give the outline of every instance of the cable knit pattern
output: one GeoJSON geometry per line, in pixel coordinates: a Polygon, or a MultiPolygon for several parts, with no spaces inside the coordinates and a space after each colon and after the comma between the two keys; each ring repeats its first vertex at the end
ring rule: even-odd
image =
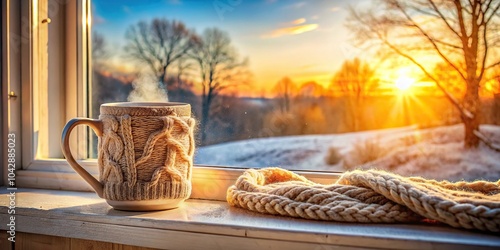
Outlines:
{"type": "Polygon", "coordinates": [[[266,168],[257,170],[251,169],[247,170],[227,192],[227,200],[230,205],[262,213],[304,218],[308,219],[347,222],[378,223],[405,223],[421,221],[425,218],[442,222],[454,227],[495,232],[500,232],[500,179],[497,183],[484,181],[468,182],[441,182],[415,177],[408,178],[382,171],[373,170],[345,172],[335,184],[327,185],[320,185],[290,171],[278,168],[266,168]]]}
{"type": "Polygon", "coordinates": [[[111,200],[143,200],[189,198],[191,191],[191,174],[193,162],[194,146],[194,138],[193,133],[195,122],[190,116],[180,116],[171,110],[161,109],[156,110],[135,108],[129,115],[126,108],[102,107],[100,118],[103,122],[103,135],[99,139],[99,153],[98,158],[100,174],[100,182],[104,184],[104,198],[111,200]]]}

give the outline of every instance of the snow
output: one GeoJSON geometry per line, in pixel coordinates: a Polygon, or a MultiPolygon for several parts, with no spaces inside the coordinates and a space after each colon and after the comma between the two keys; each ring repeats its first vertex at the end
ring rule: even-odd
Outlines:
{"type": "MultiPolygon", "coordinates": [[[[419,176],[441,180],[445,179],[450,181],[483,179],[493,181],[500,180],[500,154],[484,146],[476,150],[467,151],[463,147],[463,125],[447,126],[420,130],[415,126],[391,129],[340,134],[296,136],[263,138],[218,144],[198,148],[195,157],[195,164],[258,168],[276,166],[294,170],[307,170],[341,172],[352,169],[361,169],[376,168],[395,172],[407,176],[419,176]],[[356,163],[359,154],[365,152],[354,149],[356,144],[362,143],[367,140],[377,143],[377,150],[383,151],[383,156],[373,161],[364,163],[356,163]],[[328,165],[325,160],[330,147],[338,148],[343,160],[334,165],[328,165]],[[349,161],[354,167],[349,166],[349,161]]],[[[481,130],[492,141],[500,141],[500,126],[482,125],[481,130]]]]}
{"type": "MultiPolygon", "coordinates": [[[[406,176],[422,176],[426,178],[441,180],[459,181],[460,180],[472,181],[480,179],[492,181],[500,180],[500,153],[494,151],[484,145],[474,150],[468,150],[464,149],[463,144],[464,130],[462,125],[457,125],[417,131],[413,136],[414,140],[406,145],[401,145],[401,140],[391,147],[393,149],[383,157],[359,168],[364,169],[373,167],[394,172],[406,176]]],[[[492,141],[500,141],[500,126],[484,125],[479,129],[492,141]]]]}

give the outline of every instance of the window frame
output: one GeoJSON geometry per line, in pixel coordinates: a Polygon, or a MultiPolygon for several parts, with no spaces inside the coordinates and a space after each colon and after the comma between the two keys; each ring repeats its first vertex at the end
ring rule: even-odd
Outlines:
{"type": "MultiPolygon", "coordinates": [[[[35,146],[35,123],[41,119],[35,98],[40,88],[47,85],[46,79],[40,76],[41,70],[40,65],[36,63],[39,58],[36,52],[44,47],[39,45],[40,37],[38,25],[29,25],[41,21],[40,16],[34,13],[34,9],[41,4],[47,4],[50,0],[23,0],[15,3],[10,0],[2,0],[2,3],[8,3],[16,5],[21,11],[20,17],[8,16],[14,21],[20,22],[28,20],[28,27],[27,41],[20,44],[20,63],[17,70],[22,78],[20,83],[13,81],[4,81],[3,88],[22,88],[22,110],[17,111],[13,105],[5,107],[9,115],[17,114],[22,122],[8,124],[3,132],[4,136],[14,128],[22,129],[22,141],[17,146],[23,148],[15,151],[22,152],[22,160],[18,162],[18,170],[16,174],[16,185],[20,187],[72,190],[77,191],[93,191],[89,185],[75,172],[63,158],[39,158],[35,146]]],[[[91,18],[90,13],[91,0],[70,0],[58,11],[64,11],[66,26],[64,30],[65,41],[63,46],[65,55],[65,96],[59,97],[65,99],[64,123],[74,117],[87,117],[91,100],[87,98],[91,92],[90,29],[91,18]],[[76,22],[76,27],[68,24],[76,22]]],[[[191,198],[215,200],[225,200],[226,191],[246,169],[222,166],[195,165],[193,169],[192,182],[193,186],[191,198]]],[[[87,143],[90,138],[88,128],[80,126],[75,130],[77,137],[71,139],[72,151],[78,155],[85,154],[88,147],[87,143]]],[[[304,171],[296,171],[317,183],[331,183],[341,175],[339,173],[304,171]]],[[[78,162],[89,172],[97,178],[98,174],[97,160],[78,160],[78,162]]],[[[57,140],[61,139],[59,133],[57,140]]],[[[41,40],[49,38],[41,37],[41,40]]],[[[7,175],[3,174],[4,180],[7,175]]]]}
{"type": "MultiPolygon", "coordinates": [[[[20,13],[20,4],[11,0],[2,0],[0,4],[2,9],[1,33],[1,59],[2,63],[1,68],[1,103],[0,105],[1,109],[0,113],[1,117],[0,128],[1,133],[0,137],[2,145],[5,145],[8,133],[14,133],[16,137],[16,142],[15,149],[16,155],[15,159],[16,165],[16,169],[20,169],[21,155],[21,144],[22,134],[20,130],[21,126],[21,120],[20,116],[21,112],[21,96],[22,94],[20,80],[21,75],[20,70],[21,51],[20,47],[25,38],[20,31],[21,22],[20,13]],[[10,97],[11,92],[14,96],[10,97]]],[[[1,181],[4,186],[7,182],[8,165],[7,162],[6,151],[2,150],[0,154],[2,165],[2,176],[1,181]]]]}
{"type": "MultiPolygon", "coordinates": [[[[86,84],[88,80],[89,68],[87,44],[90,38],[83,24],[88,18],[88,8],[90,4],[90,0],[72,0],[63,2],[52,0],[22,0],[21,5],[21,20],[28,20],[29,34],[28,42],[22,44],[21,50],[24,54],[21,59],[23,65],[28,66],[22,68],[22,92],[23,96],[22,115],[22,124],[23,146],[22,169],[29,169],[52,158],[43,158],[39,155],[47,155],[51,149],[41,149],[45,152],[39,152],[37,138],[42,138],[41,142],[45,143],[43,138],[48,138],[48,125],[47,121],[52,117],[41,117],[42,112],[49,113],[48,102],[53,102],[55,98],[49,99],[47,91],[43,88],[48,88],[48,79],[49,69],[47,65],[40,65],[48,62],[48,58],[41,58],[40,54],[49,54],[47,47],[44,43],[50,39],[47,29],[40,31],[43,26],[42,21],[48,14],[50,8],[54,9],[54,15],[67,23],[74,23],[75,26],[65,25],[64,29],[59,31],[64,33],[64,41],[51,41],[58,43],[56,47],[63,48],[65,57],[63,62],[65,74],[64,80],[56,83],[55,87],[64,88],[64,96],[60,96],[65,106],[62,117],[59,122],[61,127],[72,117],[86,117],[88,102],[86,98],[89,91],[86,84]],[[46,101],[45,106],[41,105],[36,100],[46,101]],[[38,128],[38,135],[34,135],[38,128]],[[33,10],[38,8],[39,11],[33,10]]],[[[78,158],[83,158],[86,151],[86,137],[87,129],[80,127],[75,130],[76,137],[71,138],[71,145],[78,158]]],[[[52,136],[60,138],[59,132],[52,136]]],[[[60,151],[58,142],[55,150],[60,151]]]]}

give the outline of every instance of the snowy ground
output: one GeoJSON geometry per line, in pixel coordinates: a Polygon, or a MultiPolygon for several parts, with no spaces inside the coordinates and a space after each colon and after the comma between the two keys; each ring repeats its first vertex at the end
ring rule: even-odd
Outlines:
{"type": "MultiPolygon", "coordinates": [[[[195,162],[201,164],[261,168],[259,167],[277,166],[294,170],[302,170],[331,171],[340,172],[354,168],[374,168],[392,171],[406,176],[417,175],[429,178],[450,180],[454,181],[463,179],[467,180],[484,179],[495,181],[500,179],[500,153],[491,150],[483,146],[477,150],[469,151],[463,150],[463,125],[454,125],[450,126],[419,130],[415,127],[410,127],[354,133],[327,135],[316,135],[264,138],[219,144],[199,148],[195,156],[195,162]],[[378,159],[365,163],[356,162],[360,153],[364,154],[364,149],[355,151],[355,145],[367,141],[374,142],[382,154],[378,159]],[[330,147],[337,147],[342,159],[338,164],[328,165],[325,160],[330,147]]],[[[500,126],[483,125],[480,130],[494,141],[500,142],[500,126]]]]}

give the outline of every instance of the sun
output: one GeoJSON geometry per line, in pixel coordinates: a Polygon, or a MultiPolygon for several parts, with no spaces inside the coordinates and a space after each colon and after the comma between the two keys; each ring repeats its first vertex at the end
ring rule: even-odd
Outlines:
{"type": "Polygon", "coordinates": [[[407,92],[413,84],[415,81],[414,79],[406,76],[402,76],[395,80],[395,87],[401,92],[407,92]]]}

